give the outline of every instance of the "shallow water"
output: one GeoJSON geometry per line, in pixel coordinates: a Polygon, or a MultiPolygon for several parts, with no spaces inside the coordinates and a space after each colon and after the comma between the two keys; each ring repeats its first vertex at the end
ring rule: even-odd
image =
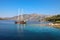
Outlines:
{"type": "Polygon", "coordinates": [[[25,24],[27,25],[15,24],[11,22],[13,21],[9,22],[11,21],[0,21],[0,40],[60,40],[60,29],[54,28],[50,26],[42,26],[35,24],[25,24]]]}

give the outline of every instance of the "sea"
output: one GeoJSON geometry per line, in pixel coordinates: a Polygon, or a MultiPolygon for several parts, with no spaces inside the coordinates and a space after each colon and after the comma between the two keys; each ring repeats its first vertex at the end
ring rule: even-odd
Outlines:
{"type": "MultiPolygon", "coordinates": [[[[57,28],[50,26],[45,25],[47,26],[42,26],[38,25],[43,23],[41,22],[27,22],[27,24],[15,24],[15,21],[13,20],[0,20],[0,40],[60,40],[60,29],[58,28],[57,28]]],[[[43,22],[44,24],[48,24],[48,22],[43,22]]]]}

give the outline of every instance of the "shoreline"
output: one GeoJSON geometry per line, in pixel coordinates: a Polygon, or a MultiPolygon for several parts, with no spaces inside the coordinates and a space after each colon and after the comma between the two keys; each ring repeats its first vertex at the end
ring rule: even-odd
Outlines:
{"type": "Polygon", "coordinates": [[[57,28],[60,28],[60,23],[49,23],[49,25],[57,28]]]}

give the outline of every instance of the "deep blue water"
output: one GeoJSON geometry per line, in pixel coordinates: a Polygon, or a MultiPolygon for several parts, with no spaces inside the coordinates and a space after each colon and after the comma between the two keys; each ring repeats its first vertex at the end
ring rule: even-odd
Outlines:
{"type": "Polygon", "coordinates": [[[60,29],[49,26],[42,26],[35,24],[29,24],[29,23],[25,25],[18,24],[14,24],[14,21],[6,21],[8,20],[1,21],[0,19],[0,40],[60,40],[60,29]]]}

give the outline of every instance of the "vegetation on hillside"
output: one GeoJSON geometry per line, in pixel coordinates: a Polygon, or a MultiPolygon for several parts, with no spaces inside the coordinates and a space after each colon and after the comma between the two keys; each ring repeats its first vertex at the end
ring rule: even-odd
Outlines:
{"type": "Polygon", "coordinates": [[[46,21],[55,22],[59,22],[60,24],[60,15],[56,15],[49,17],[45,18],[46,21]]]}

